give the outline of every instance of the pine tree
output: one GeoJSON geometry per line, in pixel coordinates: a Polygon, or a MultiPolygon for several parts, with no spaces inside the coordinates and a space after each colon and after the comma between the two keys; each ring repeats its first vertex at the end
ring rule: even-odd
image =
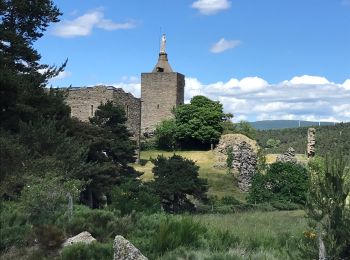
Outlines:
{"type": "MultiPolygon", "coordinates": [[[[310,244],[318,247],[320,260],[324,256],[328,259],[346,259],[350,254],[350,209],[346,201],[350,193],[350,170],[346,160],[341,155],[336,158],[327,159],[316,158],[309,163],[311,174],[309,192],[306,210],[310,221],[310,227],[317,236],[319,242],[310,244]]],[[[305,255],[311,252],[310,248],[303,249],[305,255]]]]}
{"type": "Polygon", "coordinates": [[[152,160],[155,166],[152,170],[155,179],[153,185],[156,192],[161,199],[163,207],[167,212],[176,213],[194,210],[194,206],[187,196],[190,195],[197,199],[204,200],[206,199],[206,192],[208,189],[207,181],[198,177],[198,173],[199,167],[192,161],[175,154],[169,158],[162,156],[158,156],[156,159],[152,160]]]}
{"type": "Polygon", "coordinates": [[[50,23],[59,22],[58,18],[61,14],[58,9],[51,0],[43,0],[39,1],[27,0],[2,0],[0,3],[0,15],[1,19],[0,28],[0,113],[0,119],[3,128],[11,130],[18,131],[19,121],[27,122],[43,118],[61,119],[69,114],[69,108],[63,104],[63,99],[62,95],[55,91],[45,92],[44,89],[48,79],[55,76],[64,69],[66,62],[60,67],[51,66],[39,63],[41,57],[37,50],[33,47],[34,42],[40,38],[50,23]]]}

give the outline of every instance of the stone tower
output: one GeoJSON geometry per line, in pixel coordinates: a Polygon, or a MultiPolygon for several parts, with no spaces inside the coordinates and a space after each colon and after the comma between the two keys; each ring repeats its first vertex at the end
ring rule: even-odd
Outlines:
{"type": "Polygon", "coordinates": [[[172,109],[175,107],[184,103],[184,90],[185,82],[184,75],[173,71],[168,61],[167,54],[165,50],[165,43],[166,41],[165,36],[163,33],[158,61],[151,73],[141,73],[141,100],[142,104],[141,129],[142,133],[152,133],[155,129],[157,124],[163,120],[172,117],[172,109]]]}

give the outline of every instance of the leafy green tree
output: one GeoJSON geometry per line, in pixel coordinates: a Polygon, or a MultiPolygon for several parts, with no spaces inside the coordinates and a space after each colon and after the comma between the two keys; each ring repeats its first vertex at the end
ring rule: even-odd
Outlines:
{"type": "Polygon", "coordinates": [[[174,154],[174,155],[169,158],[163,156],[159,156],[155,159],[152,160],[154,167],[152,170],[155,179],[153,185],[156,193],[161,198],[163,207],[166,212],[177,213],[188,210],[194,210],[194,205],[188,197],[190,195],[197,199],[201,200],[206,199],[206,192],[208,188],[206,180],[198,177],[198,172],[199,168],[193,161],[174,154]]]}
{"type": "Polygon", "coordinates": [[[45,224],[53,224],[58,217],[66,213],[67,215],[68,207],[68,194],[77,200],[82,186],[80,181],[76,180],[72,180],[68,181],[61,177],[57,177],[56,174],[48,174],[43,178],[33,178],[32,181],[28,182],[22,193],[21,200],[28,215],[29,221],[36,226],[39,226],[45,224]]]}
{"type": "Polygon", "coordinates": [[[157,126],[155,131],[156,141],[158,148],[168,150],[174,150],[174,149],[176,145],[176,123],[175,119],[167,119],[169,120],[164,120],[158,125],[157,126]]]}
{"type": "Polygon", "coordinates": [[[314,258],[323,255],[328,259],[346,259],[350,254],[350,206],[345,202],[350,194],[350,171],[348,163],[350,161],[341,155],[335,157],[323,159],[318,156],[309,162],[309,166],[311,177],[309,187],[309,192],[307,200],[306,209],[307,215],[310,221],[309,226],[311,230],[309,233],[315,234],[314,238],[319,238],[311,240],[312,236],[306,236],[312,241],[307,241],[306,246],[302,247],[304,256],[314,258]]]}
{"type": "Polygon", "coordinates": [[[270,148],[274,148],[278,147],[279,143],[280,145],[280,140],[276,140],[272,138],[268,139],[266,143],[266,147],[270,148]]]}
{"type": "Polygon", "coordinates": [[[225,115],[223,112],[223,107],[221,103],[217,101],[213,101],[203,96],[196,96],[191,99],[191,103],[180,106],[174,110],[177,130],[176,131],[176,139],[180,142],[183,147],[186,144],[191,144],[208,147],[212,143],[217,142],[221,135],[223,129],[221,123],[225,115]]]}
{"type": "Polygon", "coordinates": [[[256,138],[257,133],[256,129],[252,127],[249,123],[250,122],[244,121],[243,120],[234,125],[236,134],[237,133],[240,133],[250,138],[255,140],[256,138]]]}
{"type": "Polygon", "coordinates": [[[308,178],[307,169],[301,165],[297,164],[277,162],[270,165],[265,175],[258,172],[253,178],[248,197],[248,201],[252,203],[257,203],[273,201],[282,201],[300,204],[304,204],[306,200],[308,178]]]}

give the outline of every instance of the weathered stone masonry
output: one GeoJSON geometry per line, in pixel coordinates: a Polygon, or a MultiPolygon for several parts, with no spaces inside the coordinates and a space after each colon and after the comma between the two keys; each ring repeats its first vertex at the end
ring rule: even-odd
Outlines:
{"type": "Polygon", "coordinates": [[[124,92],[124,90],[120,88],[115,88],[111,86],[96,86],[92,87],[86,87],[68,88],[68,95],[66,99],[67,104],[71,107],[71,116],[79,119],[83,121],[88,121],[90,117],[93,117],[95,112],[100,104],[108,101],[112,101],[124,109],[127,119],[126,125],[133,135],[137,141],[140,134],[141,124],[141,102],[139,98],[135,98],[132,94],[124,92]]]}
{"type": "Polygon", "coordinates": [[[172,117],[172,109],[177,106],[183,104],[184,100],[184,86],[185,84],[184,75],[174,72],[154,72],[150,73],[141,73],[141,80],[142,116],[142,133],[154,131],[157,124],[161,122],[161,120],[172,117]]]}

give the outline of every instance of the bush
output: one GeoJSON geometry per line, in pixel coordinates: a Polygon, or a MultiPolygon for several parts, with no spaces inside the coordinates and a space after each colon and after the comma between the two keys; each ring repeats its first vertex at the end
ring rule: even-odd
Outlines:
{"type": "Polygon", "coordinates": [[[307,188],[308,186],[308,176],[307,169],[301,165],[297,164],[277,162],[272,164],[271,164],[265,175],[259,173],[254,176],[252,182],[252,186],[250,189],[248,197],[248,202],[252,203],[256,203],[276,201],[285,202],[285,201],[298,204],[305,204],[307,188]]]}
{"type": "Polygon", "coordinates": [[[147,183],[137,186],[133,182],[129,182],[123,184],[119,186],[114,187],[110,194],[110,198],[111,202],[109,208],[115,209],[120,211],[122,215],[129,214],[134,211],[146,213],[154,213],[160,211],[161,207],[160,201],[158,195],[154,194],[147,183]]]}
{"type": "Polygon", "coordinates": [[[113,259],[113,247],[111,243],[105,244],[99,243],[95,242],[97,243],[85,244],[79,243],[74,245],[68,246],[63,249],[61,257],[62,260],[96,260],[94,259],[103,260],[108,260],[113,259]]]}
{"type": "Polygon", "coordinates": [[[271,204],[273,207],[279,210],[296,210],[301,208],[300,205],[290,202],[286,201],[285,201],[272,201],[271,204]]]}
{"type": "Polygon", "coordinates": [[[0,207],[0,251],[4,251],[8,249],[13,246],[20,247],[26,245],[26,238],[30,233],[33,227],[29,224],[27,219],[28,217],[20,203],[8,202],[1,202],[0,207]]]}

